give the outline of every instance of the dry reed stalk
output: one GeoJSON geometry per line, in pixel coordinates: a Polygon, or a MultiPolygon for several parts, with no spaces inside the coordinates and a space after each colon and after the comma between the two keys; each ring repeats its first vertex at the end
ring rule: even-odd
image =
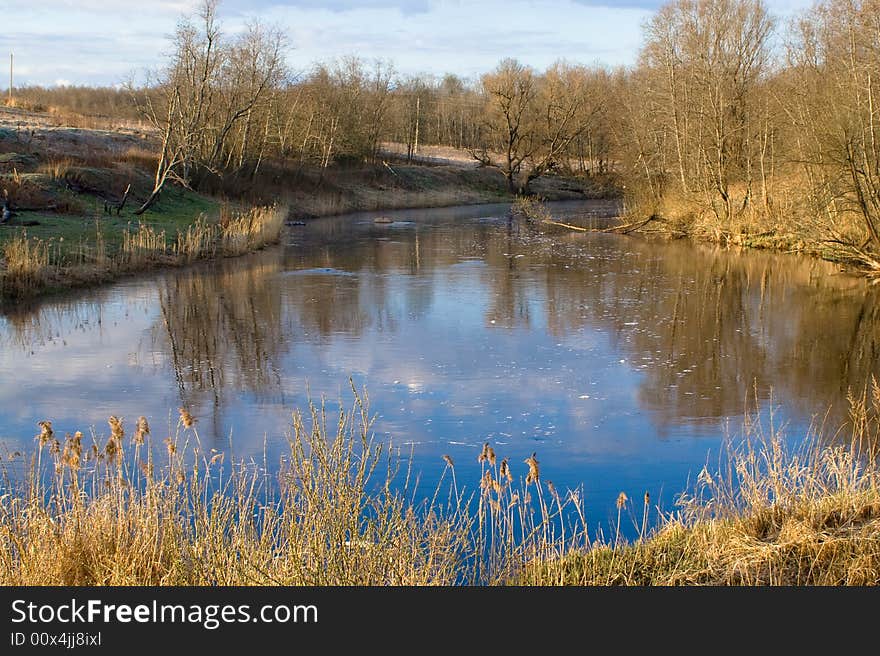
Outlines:
{"type": "Polygon", "coordinates": [[[44,240],[28,237],[26,231],[6,242],[3,247],[3,257],[5,261],[5,268],[0,279],[0,290],[5,296],[16,297],[26,296],[47,283],[52,273],[50,265],[50,244],[44,240]]]}
{"type": "MultiPolygon", "coordinates": [[[[125,432],[121,418],[109,418],[110,440],[119,451],[100,453],[98,435],[87,445],[82,432],[67,436],[61,449],[50,421],[40,421],[34,472],[25,480],[10,480],[0,500],[0,585],[282,585],[576,584],[868,585],[880,583],[880,465],[865,445],[876,442],[880,425],[880,388],[875,383],[854,398],[848,445],[812,442],[792,452],[778,434],[747,440],[729,453],[729,467],[701,474],[694,490],[680,498],[677,513],[662,515],[649,535],[643,522],[638,542],[588,540],[580,492],[561,493],[547,481],[552,506],[543,502],[536,453],[528,458],[518,487],[506,459],[501,459],[497,475],[484,445],[478,472],[483,487],[473,496],[453,486],[445,503],[437,492],[430,500],[416,503],[413,489],[398,486],[399,453],[374,440],[369,413],[359,395],[349,411],[330,412],[322,405],[294,415],[288,438],[289,447],[276,477],[249,462],[216,452],[201,460],[186,448],[195,419],[184,410],[177,432],[165,441],[169,462],[162,468],[147,441],[127,455],[120,449],[125,432]]],[[[137,420],[135,443],[150,433],[144,417],[137,420]]],[[[623,492],[617,499],[618,524],[629,500],[623,492]]]]}

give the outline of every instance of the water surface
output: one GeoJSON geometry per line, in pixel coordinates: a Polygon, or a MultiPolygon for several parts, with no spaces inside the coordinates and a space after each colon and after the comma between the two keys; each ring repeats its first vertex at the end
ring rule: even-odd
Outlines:
{"type": "MultiPolygon", "coordinates": [[[[52,419],[57,433],[91,430],[106,436],[108,415],[123,415],[131,430],[138,415],[149,417],[156,441],[175,431],[179,405],[192,410],[205,446],[273,464],[284,451],[291,411],[313,400],[350,404],[349,378],[368,391],[377,434],[411,450],[427,494],[442,470],[444,453],[454,458],[459,485],[477,486],[479,446],[486,440],[524,476],[523,458],[536,451],[544,476],[561,488],[583,486],[593,518],[607,521],[620,490],[637,500],[646,491],[669,508],[675,495],[716,455],[726,433],[738,433],[745,408],[757,405],[796,442],[819,414],[830,424],[844,419],[848,389],[861,389],[871,374],[878,374],[879,292],[823,262],[797,257],[536,226],[510,219],[508,205],[385,212],[395,223],[375,223],[376,213],[315,220],[289,229],[284,245],[250,256],[155,274],[6,311],[0,318],[0,449],[29,449],[39,420],[52,419]]],[[[617,209],[609,202],[554,204],[556,218],[581,225],[604,225],[617,209]]]]}

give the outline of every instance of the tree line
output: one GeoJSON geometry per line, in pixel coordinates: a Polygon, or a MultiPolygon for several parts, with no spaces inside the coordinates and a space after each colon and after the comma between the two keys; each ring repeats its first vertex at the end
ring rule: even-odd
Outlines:
{"type": "Polygon", "coordinates": [[[880,213],[880,115],[877,103],[880,78],[880,3],[876,0],[823,0],[785,25],[774,19],[761,0],[677,0],[662,7],[647,24],[637,66],[624,73],[615,152],[627,177],[634,181],[633,192],[645,206],[673,214],[677,203],[691,222],[722,236],[762,231],[807,234],[844,249],[846,255],[876,268],[878,264],[880,213]]]}
{"type": "Polygon", "coordinates": [[[30,89],[45,104],[61,102],[117,115],[136,115],[149,121],[161,139],[153,194],[141,209],[146,211],[168,179],[192,186],[206,176],[257,176],[267,159],[291,167],[329,167],[384,159],[383,143],[397,142],[410,159],[429,144],[465,150],[475,162],[501,170],[512,192],[528,192],[531,180],[549,173],[613,176],[633,209],[680,216],[718,235],[757,230],[808,229],[847,249],[851,255],[876,264],[880,236],[880,0],[823,0],[786,23],[774,18],[762,0],[671,0],[648,21],[636,65],[614,69],[560,60],[542,72],[510,58],[475,80],[446,75],[399,75],[390,62],[346,57],[296,76],[285,62],[285,33],[256,22],[234,36],[222,32],[215,0],[206,0],[193,15],[180,19],[166,64],[149,83],[118,90],[30,89]]]}

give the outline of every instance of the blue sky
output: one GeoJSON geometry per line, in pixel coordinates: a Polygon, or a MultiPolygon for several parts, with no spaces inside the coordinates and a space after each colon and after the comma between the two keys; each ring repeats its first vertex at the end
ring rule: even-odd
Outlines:
{"type": "MultiPolygon", "coordinates": [[[[283,28],[289,36],[288,59],[293,71],[307,71],[315,61],[327,61],[345,55],[389,59],[400,73],[454,73],[468,77],[492,68],[502,57],[512,56],[540,69],[561,58],[576,62],[627,66],[636,60],[642,23],[663,3],[658,0],[426,0],[224,0],[219,13],[227,34],[241,29],[248,19],[256,17],[283,28]]],[[[0,57],[15,52],[16,84],[118,84],[130,77],[141,78],[146,70],[159,66],[178,18],[195,4],[187,0],[3,0],[0,57]]],[[[812,0],[765,0],[773,13],[783,18],[810,5],[812,0]]],[[[2,89],[6,87],[5,75],[0,75],[2,89]]]]}

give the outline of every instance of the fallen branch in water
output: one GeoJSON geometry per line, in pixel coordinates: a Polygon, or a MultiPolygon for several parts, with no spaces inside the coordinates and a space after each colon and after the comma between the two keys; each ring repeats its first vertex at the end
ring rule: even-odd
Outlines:
{"type": "Polygon", "coordinates": [[[659,216],[655,214],[651,214],[647,219],[640,221],[604,229],[601,232],[605,232],[621,234],[628,234],[645,226],[655,220],[660,220],[659,216]]]}
{"type": "Polygon", "coordinates": [[[548,219],[544,219],[543,223],[564,227],[573,230],[584,232],[592,232],[597,231],[590,228],[586,228],[560,222],[548,219]]]}
{"type": "Polygon", "coordinates": [[[658,215],[652,215],[645,220],[607,228],[600,229],[592,228],[587,228],[573,225],[544,218],[543,223],[564,227],[572,230],[584,232],[600,232],[605,233],[628,234],[643,227],[649,223],[660,218],[658,215]]]}
{"type": "Polygon", "coordinates": [[[839,238],[823,239],[821,242],[843,257],[859,264],[868,270],[874,272],[880,270],[880,260],[877,256],[852,242],[839,238]]]}

